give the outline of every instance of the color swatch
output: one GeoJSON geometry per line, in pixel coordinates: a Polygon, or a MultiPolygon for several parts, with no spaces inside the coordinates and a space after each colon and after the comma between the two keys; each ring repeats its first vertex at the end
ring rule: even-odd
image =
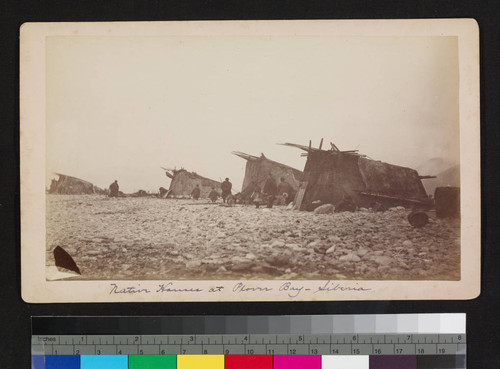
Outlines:
{"type": "MultiPolygon", "coordinates": [[[[124,355],[82,355],[80,362],[80,369],[128,369],[128,356],[124,355]]],[[[60,369],[65,369],[61,367],[60,369]]]]}
{"type": "Polygon", "coordinates": [[[275,355],[274,358],[273,369],[302,369],[306,368],[311,369],[321,369],[321,356],[307,355],[275,355]]]}
{"type": "MultiPolygon", "coordinates": [[[[360,356],[336,355],[326,355],[322,357],[321,368],[324,369],[374,369],[370,367],[369,357],[364,355],[360,356]]],[[[413,368],[400,367],[406,369],[411,369],[413,368]]],[[[388,367],[384,369],[389,369],[388,367]]]]}
{"type": "Polygon", "coordinates": [[[201,369],[338,369],[431,369],[435,368],[448,369],[466,369],[466,355],[429,355],[425,356],[409,355],[376,355],[372,356],[362,355],[243,355],[132,355],[84,355],[80,356],[68,355],[32,355],[32,369],[201,369]]]}
{"type": "Polygon", "coordinates": [[[273,369],[273,356],[269,355],[225,355],[225,369],[273,369]]]}
{"type": "Polygon", "coordinates": [[[197,369],[201,368],[206,369],[225,369],[224,361],[225,362],[223,355],[178,355],[177,358],[177,369],[197,369]]]}
{"type": "Polygon", "coordinates": [[[132,355],[128,357],[128,369],[177,369],[177,359],[176,355],[132,355]]]}

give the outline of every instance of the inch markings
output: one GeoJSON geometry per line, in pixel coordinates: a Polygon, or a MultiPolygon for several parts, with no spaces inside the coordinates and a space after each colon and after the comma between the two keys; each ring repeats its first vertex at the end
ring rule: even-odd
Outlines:
{"type": "Polygon", "coordinates": [[[87,335],[32,336],[32,355],[179,355],[221,355],[376,355],[456,355],[466,353],[466,334],[441,334],[437,335],[423,334],[329,334],[296,334],[200,335],[87,335]]]}

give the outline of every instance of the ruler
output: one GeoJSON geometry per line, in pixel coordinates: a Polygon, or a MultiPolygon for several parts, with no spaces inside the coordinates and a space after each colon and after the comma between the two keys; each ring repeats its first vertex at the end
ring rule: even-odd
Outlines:
{"type": "MultiPolygon", "coordinates": [[[[399,358],[418,361],[420,366],[408,366],[408,368],[465,368],[466,348],[465,314],[396,314],[392,315],[333,315],[311,316],[230,316],[179,317],[32,317],[32,361],[42,362],[43,357],[50,361],[55,357],[71,357],[75,360],[97,356],[121,358],[172,356],[177,364],[181,357],[220,357],[223,363],[230,358],[245,355],[249,358],[259,356],[272,356],[275,364],[282,356],[296,357],[296,363],[308,357],[319,357],[322,362],[337,357],[364,358],[371,363],[376,357],[399,358]]],[[[36,364],[33,368],[45,368],[44,364],[36,364]]],[[[177,366],[176,368],[191,368],[191,366],[177,366]]],[[[225,366],[213,366],[221,369],[225,366]]]]}
{"type": "Polygon", "coordinates": [[[51,336],[37,335],[32,337],[32,355],[202,355],[206,354],[227,355],[466,355],[466,334],[330,334],[255,334],[200,335],[63,335],[51,336]]]}

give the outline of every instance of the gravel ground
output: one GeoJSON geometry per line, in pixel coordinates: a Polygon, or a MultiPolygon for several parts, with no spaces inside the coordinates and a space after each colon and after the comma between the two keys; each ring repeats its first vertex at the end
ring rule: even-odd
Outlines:
{"type": "Polygon", "coordinates": [[[460,280],[460,258],[459,221],[450,219],[442,220],[431,217],[429,225],[415,230],[406,220],[409,210],[399,207],[378,214],[367,210],[351,213],[318,214],[288,210],[282,206],[269,209],[238,205],[231,207],[204,201],[160,199],[156,198],[112,198],[88,195],[47,195],[47,265],[54,265],[52,250],[59,245],[72,255],[82,273],[81,279],[159,279],[297,279],[320,280],[335,279],[404,280],[460,280]]]}

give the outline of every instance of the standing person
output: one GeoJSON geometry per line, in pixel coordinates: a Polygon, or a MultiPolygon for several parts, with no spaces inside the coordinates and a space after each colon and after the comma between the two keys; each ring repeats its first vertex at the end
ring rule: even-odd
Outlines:
{"type": "Polygon", "coordinates": [[[118,197],[119,187],[117,180],[115,180],[109,187],[109,197],[118,197]]]}
{"type": "Polygon", "coordinates": [[[198,184],[197,184],[195,188],[193,189],[191,194],[193,198],[193,199],[198,200],[200,197],[201,191],[198,184]]]}
{"type": "Polygon", "coordinates": [[[255,184],[254,191],[251,196],[251,199],[256,208],[259,208],[260,204],[262,200],[262,196],[260,188],[257,184],[256,186],[255,184]]]}
{"type": "Polygon", "coordinates": [[[267,196],[267,208],[272,208],[273,204],[274,204],[275,198],[277,191],[277,186],[275,181],[271,173],[269,173],[269,175],[267,179],[266,180],[263,190],[264,194],[267,196]]]}
{"type": "Polygon", "coordinates": [[[222,194],[221,195],[222,198],[224,203],[226,202],[226,198],[230,195],[231,195],[232,184],[229,180],[229,178],[225,178],[225,180],[221,185],[222,194]]]}

